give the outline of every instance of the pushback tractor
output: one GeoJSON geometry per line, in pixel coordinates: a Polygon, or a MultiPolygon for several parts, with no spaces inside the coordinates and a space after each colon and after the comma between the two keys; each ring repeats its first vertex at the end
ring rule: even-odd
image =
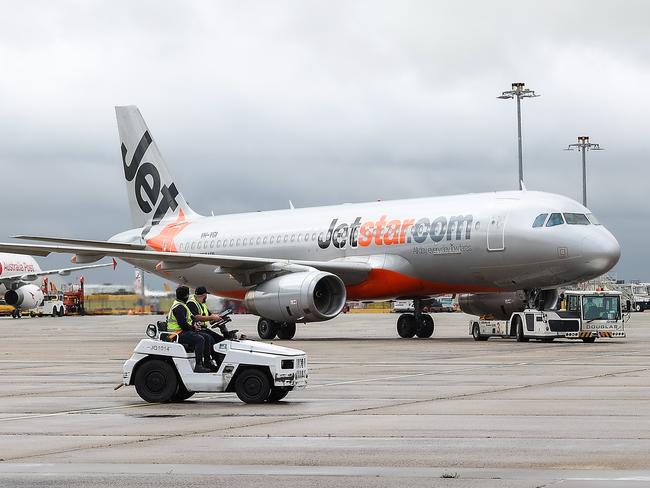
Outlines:
{"type": "Polygon", "coordinates": [[[490,320],[487,316],[469,321],[469,332],[476,341],[484,341],[491,337],[515,338],[519,342],[525,342],[531,339],[536,339],[546,342],[550,342],[557,338],[576,339],[586,342],[593,342],[598,338],[622,338],[626,337],[624,324],[628,316],[622,313],[620,292],[604,291],[565,291],[556,309],[548,310],[527,309],[520,312],[514,312],[508,320],[490,320]]]}
{"type": "Polygon", "coordinates": [[[221,359],[216,372],[204,373],[194,373],[195,353],[175,341],[175,335],[166,331],[165,321],[147,326],[147,339],[141,339],[130,358],[123,365],[123,383],[117,386],[134,386],[139,396],[145,401],[154,403],[184,401],[199,392],[234,392],[245,403],[277,402],[283,399],[290,391],[305,388],[308,380],[307,357],[304,351],[254,341],[236,339],[236,331],[231,331],[229,338],[218,343],[214,346],[221,359]]]}

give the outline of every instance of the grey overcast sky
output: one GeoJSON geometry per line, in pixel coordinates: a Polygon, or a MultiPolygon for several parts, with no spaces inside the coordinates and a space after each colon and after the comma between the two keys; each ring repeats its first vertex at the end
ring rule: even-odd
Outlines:
{"type": "MultiPolygon", "coordinates": [[[[623,256],[614,271],[619,278],[650,280],[650,266],[646,258],[650,105],[650,3],[643,1],[305,1],[0,1],[0,157],[3,205],[1,240],[20,232],[104,239],[130,226],[113,105],[138,104],[182,192],[198,212],[209,214],[284,208],[290,199],[298,206],[514,189],[517,183],[515,102],[495,98],[514,81],[523,81],[542,96],[523,103],[524,172],[527,187],[581,198],[580,155],[562,150],[584,133],[608,150],[589,154],[588,172],[590,208],[621,242],[623,256]]],[[[123,262],[117,271],[88,274],[90,282],[132,282],[133,270],[123,262]]],[[[42,267],[65,265],[69,257],[40,258],[42,267]]]]}

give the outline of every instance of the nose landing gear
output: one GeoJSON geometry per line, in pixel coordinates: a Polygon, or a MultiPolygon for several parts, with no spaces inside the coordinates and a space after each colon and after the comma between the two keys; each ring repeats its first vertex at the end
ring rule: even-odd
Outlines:
{"type": "Polygon", "coordinates": [[[428,314],[422,312],[422,307],[420,299],[414,299],[414,314],[401,314],[398,319],[397,324],[397,331],[399,336],[403,338],[411,338],[415,336],[419,338],[429,338],[433,334],[434,328],[434,322],[432,317],[428,314]]]}

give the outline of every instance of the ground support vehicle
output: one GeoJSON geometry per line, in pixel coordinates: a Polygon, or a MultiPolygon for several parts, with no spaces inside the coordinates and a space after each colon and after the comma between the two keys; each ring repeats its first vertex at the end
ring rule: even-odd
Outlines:
{"type": "Polygon", "coordinates": [[[550,342],[557,338],[580,339],[586,342],[594,342],[598,337],[617,338],[625,338],[624,322],[626,318],[621,311],[621,292],[601,291],[565,291],[562,306],[557,310],[547,310],[527,309],[521,312],[514,312],[508,320],[472,319],[469,323],[469,332],[476,341],[483,341],[491,337],[516,338],[520,343],[533,339],[550,342]]]}
{"type": "Polygon", "coordinates": [[[183,401],[197,392],[235,392],[244,403],[277,402],[284,398],[290,391],[305,388],[308,380],[307,358],[304,351],[248,340],[227,339],[214,345],[215,349],[223,358],[216,373],[194,373],[195,357],[194,352],[188,352],[182,344],[166,341],[171,334],[151,324],[146,332],[151,338],[141,340],[123,367],[123,384],[117,386],[134,385],[140,397],[147,402],[183,401]]]}
{"type": "Polygon", "coordinates": [[[60,317],[65,315],[66,311],[64,303],[57,295],[52,297],[46,297],[38,306],[34,308],[29,310],[29,315],[32,317],[38,316],[40,317],[45,315],[55,317],[59,316],[60,317]]]}

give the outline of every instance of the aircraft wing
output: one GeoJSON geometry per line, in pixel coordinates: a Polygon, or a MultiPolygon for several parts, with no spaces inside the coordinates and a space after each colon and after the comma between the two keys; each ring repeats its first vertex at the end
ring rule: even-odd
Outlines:
{"type": "Polygon", "coordinates": [[[8,243],[0,243],[0,251],[5,252],[30,255],[46,256],[52,253],[72,254],[82,258],[86,256],[94,260],[100,259],[106,256],[121,258],[127,260],[139,260],[156,261],[159,270],[171,270],[189,267],[199,264],[205,264],[214,266],[232,274],[243,283],[248,280],[239,277],[247,273],[258,271],[297,271],[306,267],[312,268],[333,273],[340,277],[346,284],[352,284],[364,281],[372,267],[366,261],[357,261],[352,258],[327,261],[292,260],[269,258],[225,255],[170,252],[125,248],[121,246],[114,246],[109,242],[105,242],[103,246],[81,245],[52,245],[8,243]]]}
{"type": "MultiPolygon", "coordinates": [[[[102,268],[111,266],[115,269],[117,262],[113,259],[112,263],[98,264],[73,267],[39,271],[39,272],[28,273],[21,275],[15,275],[0,279],[0,282],[5,283],[19,281],[33,281],[42,276],[55,275],[66,276],[73,272],[89,269],[102,268]]],[[[18,253],[22,255],[26,253],[18,253]]]]}

